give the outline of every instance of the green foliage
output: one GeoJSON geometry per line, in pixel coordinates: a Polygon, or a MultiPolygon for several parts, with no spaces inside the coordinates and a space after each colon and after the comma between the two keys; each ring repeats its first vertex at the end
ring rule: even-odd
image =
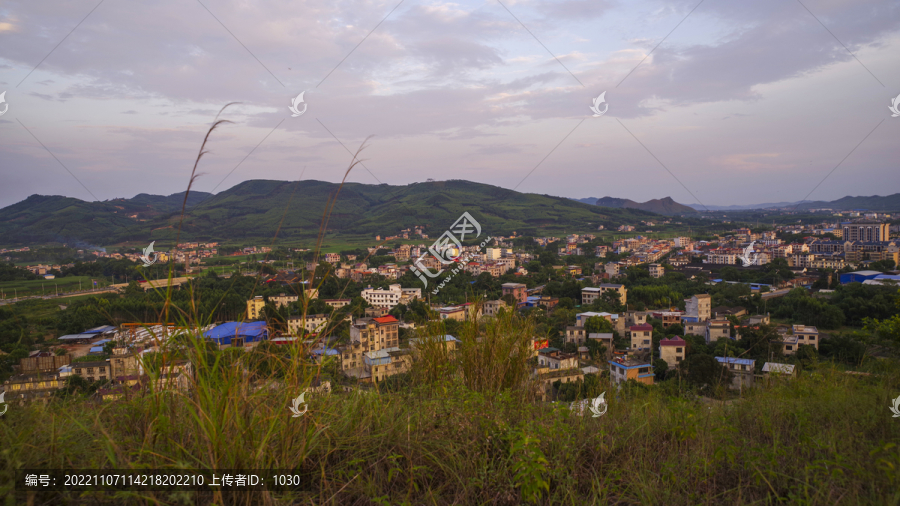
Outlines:
{"type": "Polygon", "coordinates": [[[549,491],[550,482],[545,477],[548,471],[548,462],[539,445],[539,440],[529,436],[522,430],[515,430],[510,433],[511,444],[510,451],[510,458],[513,462],[511,468],[514,482],[520,493],[523,503],[537,503],[541,498],[542,494],[549,491]]]}

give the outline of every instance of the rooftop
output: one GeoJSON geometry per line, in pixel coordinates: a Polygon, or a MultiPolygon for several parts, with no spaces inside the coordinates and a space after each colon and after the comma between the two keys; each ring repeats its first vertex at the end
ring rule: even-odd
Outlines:
{"type": "Polygon", "coordinates": [[[714,358],[719,362],[724,363],[743,365],[751,365],[751,366],[755,364],[755,360],[732,357],[718,357],[718,356],[714,358]]]}

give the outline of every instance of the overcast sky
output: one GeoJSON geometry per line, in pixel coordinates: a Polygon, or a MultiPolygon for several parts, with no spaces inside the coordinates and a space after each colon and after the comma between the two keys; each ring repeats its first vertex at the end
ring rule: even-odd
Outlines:
{"type": "Polygon", "coordinates": [[[578,198],[612,196],[642,201],[669,196],[684,204],[726,205],[799,200],[831,200],[847,195],[884,195],[900,192],[900,117],[892,118],[888,108],[900,92],[900,3],[894,0],[792,0],[618,1],[596,0],[530,1],[382,1],[80,0],[26,0],[0,3],[0,93],[6,91],[0,119],[0,208],[35,194],[64,195],[88,200],[183,192],[204,133],[223,104],[239,101],[221,116],[232,121],[212,134],[195,189],[218,192],[250,179],[339,181],[352,157],[336,138],[352,151],[373,134],[352,182],[401,185],[433,179],[465,179],[530,192],[578,198]],[[294,118],[288,108],[301,91],[307,111],[294,118]],[[592,100],[605,91],[605,115],[593,117],[592,100]]]}

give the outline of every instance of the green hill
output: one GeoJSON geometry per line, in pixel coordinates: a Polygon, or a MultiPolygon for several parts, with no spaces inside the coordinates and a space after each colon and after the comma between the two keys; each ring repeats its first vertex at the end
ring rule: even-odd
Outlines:
{"type": "MultiPolygon", "coordinates": [[[[658,216],[642,210],[609,208],[585,204],[565,198],[521,193],[495,186],[459,180],[417,183],[405,186],[344,184],[329,222],[329,231],[350,235],[392,235],[403,229],[418,225],[425,226],[428,234],[436,238],[464,212],[470,212],[488,234],[518,234],[534,235],[593,230],[599,225],[611,228],[658,216]]],[[[24,201],[0,210],[0,232],[8,243],[19,243],[76,240],[107,244],[128,241],[174,239],[178,227],[180,204],[175,205],[176,196],[160,197],[142,194],[134,198],[92,203],[58,196],[32,196],[24,201]],[[128,218],[141,208],[136,218],[128,218]]],[[[283,239],[313,238],[317,235],[327,200],[339,188],[338,184],[312,180],[293,182],[251,179],[213,196],[206,194],[188,199],[193,204],[185,217],[182,238],[188,240],[271,239],[284,217],[279,237],[283,239]]]]}

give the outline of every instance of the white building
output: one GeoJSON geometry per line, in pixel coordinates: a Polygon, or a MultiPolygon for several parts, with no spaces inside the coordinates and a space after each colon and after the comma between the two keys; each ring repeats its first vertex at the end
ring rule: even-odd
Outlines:
{"type": "Polygon", "coordinates": [[[370,305],[379,308],[391,309],[401,303],[406,304],[412,300],[421,297],[421,288],[401,288],[401,284],[391,284],[388,289],[374,289],[370,287],[361,291],[361,295],[370,305]]]}

